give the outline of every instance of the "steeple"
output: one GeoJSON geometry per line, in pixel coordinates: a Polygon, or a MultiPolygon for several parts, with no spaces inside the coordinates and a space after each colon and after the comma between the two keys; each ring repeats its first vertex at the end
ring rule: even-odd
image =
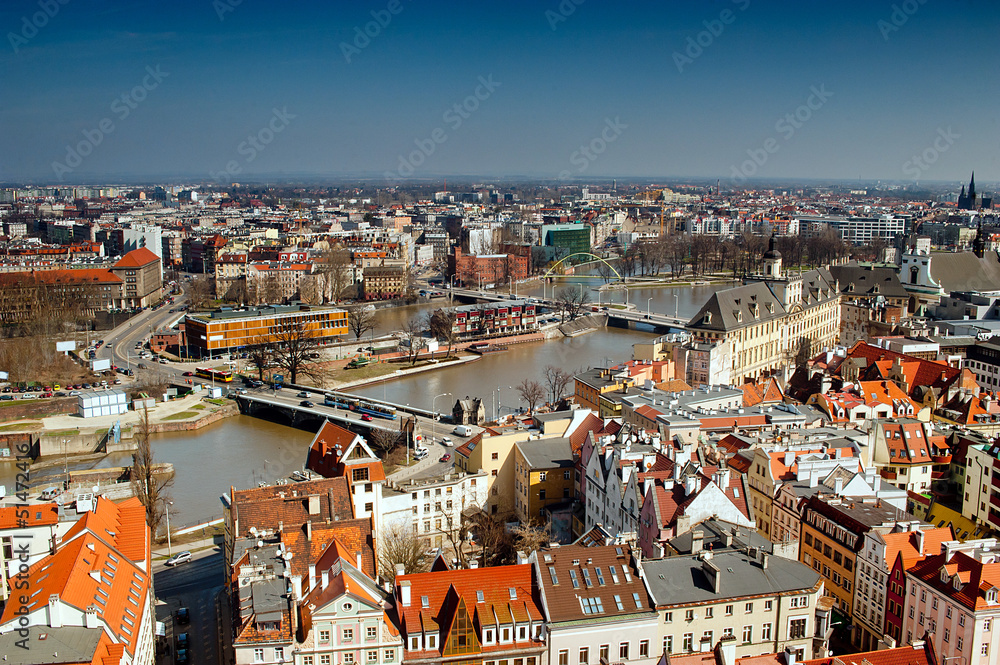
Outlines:
{"type": "Polygon", "coordinates": [[[972,174],[968,191],[968,195],[974,205],[976,193],[975,189],[974,170],[972,174]]]}
{"type": "Polygon", "coordinates": [[[980,258],[983,258],[985,254],[985,239],[983,235],[982,220],[982,216],[980,216],[978,222],[977,234],[973,242],[973,251],[976,256],[980,258]]]}

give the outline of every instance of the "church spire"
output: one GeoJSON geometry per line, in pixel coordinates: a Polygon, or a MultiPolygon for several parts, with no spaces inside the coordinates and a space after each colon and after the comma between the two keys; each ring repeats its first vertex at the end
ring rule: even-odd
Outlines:
{"type": "Polygon", "coordinates": [[[976,236],[973,242],[973,251],[976,256],[980,258],[983,258],[985,254],[985,239],[983,234],[982,221],[982,216],[979,216],[977,232],[976,236]]]}
{"type": "Polygon", "coordinates": [[[975,189],[974,170],[972,174],[968,191],[968,196],[972,201],[974,205],[975,202],[975,189]]]}

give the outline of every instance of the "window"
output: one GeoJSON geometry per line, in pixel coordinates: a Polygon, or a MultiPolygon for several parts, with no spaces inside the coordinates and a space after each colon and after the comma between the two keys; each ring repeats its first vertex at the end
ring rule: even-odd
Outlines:
{"type": "Polygon", "coordinates": [[[564,470],[563,475],[564,480],[570,480],[571,476],[571,471],[569,470],[564,470]]]}
{"type": "Polygon", "coordinates": [[[672,653],[673,641],[673,635],[666,635],[663,639],[663,651],[667,653],[672,653]]]}
{"type": "Polygon", "coordinates": [[[344,652],[342,658],[342,662],[346,665],[352,665],[355,661],[353,652],[344,652]]]}
{"type": "Polygon", "coordinates": [[[733,613],[733,605],[730,604],[725,606],[725,615],[730,617],[733,613]]]}
{"type": "Polygon", "coordinates": [[[497,460],[499,459],[499,455],[498,452],[493,452],[491,456],[492,461],[493,460],[497,460]]]}
{"type": "Polygon", "coordinates": [[[944,631],[943,638],[944,642],[949,642],[950,640],[950,630],[946,628],[944,631]]]}
{"type": "Polygon", "coordinates": [[[771,600],[765,600],[764,603],[764,610],[767,611],[772,611],[773,609],[773,601],[771,600]]]}
{"type": "Polygon", "coordinates": [[[692,609],[688,609],[685,613],[685,620],[688,621],[693,621],[694,617],[694,610],[692,609]]]}
{"type": "Polygon", "coordinates": [[[544,472],[539,472],[539,481],[542,482],[546,481],[547,476],[546,472],[542,471],[544,472]]]}
{"type": "Polygon", "coordinates": [[[376,626],[370,626],[366,628],[366,638],[369,640],[376,639],[378,631],[376,626]]]}
{"type": "Polygon", "coordinates": [[[753,627],[750,625],[748,625],[743,627],[742,635],[742,639],[743,643],[748,643],[752,642],[752,631],[753,627]]]}
{"type": "Polygon", "coordinates": [[[984,620],[984,628],[983,626],[984,631],[990,631],[991,629],[991,619],[988,618],[984,620]]]}
{"type": "Polygon", "coordinates": [[[668,611],[664,613],[664,623],[668,623],[672,622],[672,611],[668,611]]]}
{"type": "Polygon", "coordinates": [[[621,599],[620,595],[615,594],[617,595],[614,595],[614,599],[618,610],[624,610],[624,606],[621,599]]]}
{"type": "Polygon", "coordinates": [[[254,648],[254,663],[264,663],[264,648],[254,648]]]}
{"type": "Polygon", "coordinates": [[[420,636],[415,636],[410,638],[410,650],[420,650],[420,636]]]}
{"type": "Polygon", "coordinates": [[[705,609],[705,617],[706,619],[711,618],[713,618],[714,612],[714,608],[712,607],[708,607],[706,608],[705,609]]]}
{"type": "Polygon", "coordinates": [[[768,641],[771,639],[772,625],[771,623],[764,623],[762,627],[761,636],[761,641],[768,641]]]}
{"type": "Polygon", "coordinates": [[[753,602],[749,602],[745,604],[745,613],[749,614],[753,612],[753,602]]]}
{"type": "Polygon", "coordinates": [[[639,657],[649,657],[649,640],[641,640],[639,643],[639,657]]]}
{"type": "Polygon", "coordinates": [[[584,647],[579,649],[579,661],[580,665],[589,665],[589,648],[584,647]]]}
{"type": "Polygon", "coordinates": [[[965,625],[965,616],[964,614],[959,616],[958,623],[960,627],[964,627],[965,625]]]}
{"type": "Polygon", "coordinates": [[[321,655],[320,658],[320,665],[330,665],[331,663],[331,656],[329,655],[321,655]]]}
{"type": "Polygon", "coordinates": [[[987,643],[983,643],[981,647],[981,655],[984,656],[988,656],[989,652],[989,644],[987,643]]]}
{"type": "Polygon", "coordinates": [[[343,643],[348,643],[353,642],[353,628],[343,628],[342,639],[343,643]]]}
{"type": "Polygon", "coordinates": [[[689,652],[693,651],[693,633],[685,633],[683,636],[682,648],[684,652],[689,652]]]}
{"type": "Polygon", "coordinates": [[[629,657],[629,642],[621,642],[619,648],[619,656],[623,661],[627,661],[629,657]]]}
{"type": "Polygon", "coordinates": [[[373,650],[366,651],[366,663],[378,663],[378,658],[377,651],[373,650]]]}
{"type": "Polygon", "coordinates": [[[789,626],[789,639],[793,640],[796,639],[803,639],[806,635],[806,631],[807,619],[803,618],[799,619],[791,619],[789,626]]]}
{"type": "Polygon", "coordinates": [[[427,635],[427,648],[432,649],[437,648],[437,635],[432,633],[432,634],[427,635]]]}
{"type": "Polygon", "coordinates": [[[564,649],[559,651],[558,661],[559,665],[568,665],[569,661],[569,651],[566,649],[564,649]]]}
{"type": "Polygon", "coordinates": [[[319,641],[322,643],[329,643],[330,639],[330,630],[319,630],[319,641]]]}
{"type": "Polygon", "coordinates": [[[274,651],[275,653],[275,662],[284,662],[284,658],[283,647],[275,647],[274,651]]]}
{"type": "Polygon", "coordinates": [[[383,660],[387,663],[394,662],[395,656],[395,649],[385,649],[384,651],[383,660]]]}
{"type": "Polygon", "coordinates": [[[302,665],[313,665],[313,657],[311,656],[304,656],[302,660],[302,665]]]}
{"type": "Polygon", "coordinates": [[[964,641],[962,637],[957,637],[956,642],[956,646],[958,651],[961,652],[963,648],[963,641],[964,641]]]}
{"type": "Polygon", "coordinates": [[[604,661],[609,661],[609,645],[605,644],[600,646],[599,655],[600,659],[604,661]]]}

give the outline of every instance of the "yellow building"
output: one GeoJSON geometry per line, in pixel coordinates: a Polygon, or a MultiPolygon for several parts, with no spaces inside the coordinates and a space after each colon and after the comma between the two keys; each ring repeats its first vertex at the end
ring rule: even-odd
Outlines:
{"type": "Polygon", "coordinates": [[[218,310],[205,314],[188,315],[185,319],[185,329],[189,346],[201,349],[203,356],[232,351],[251,344],[281,342],[284,336],[296,334],[301,327],[304,336],[317,340],[328,340],[347,335],[347,312],[341,309],[312,307],[305,305],[289,305],[230,310],[218,310]]]}
{"type": "Polygon", "coordinates": [[[545,523],[546,507],[574,499],[575,467],[570,439],[561,437],[544,440],[522,442],[515,445],[515,509],[521,523],[545,523]]]}

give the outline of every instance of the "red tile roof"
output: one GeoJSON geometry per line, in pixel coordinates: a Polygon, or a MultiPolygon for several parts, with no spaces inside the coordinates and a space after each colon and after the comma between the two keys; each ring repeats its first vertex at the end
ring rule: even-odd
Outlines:
{"type": "Polygon", "coordinates": [[[145,246],[131,251],[124,255],[118,262],[114,264],[113,268],[138,268],[143,267],[151,263],[160,261],[159,257],[145,246]]]}
{"type": "Polygon", "coordinates": [[[982,563],[964,552],[953,552],[950,561],[946,561],[944,553],[926,557],[908,570],[908,574],[960,605],[976,611],[988,609],[985,596],[986,591],[994,586],[1000,589],[1000,562],[990,563],[982,563]],[[956,590],[950,577],[958,573],[962,582],[961,589],[956,590]],[[941,568],[945,566],[949,577],[947,582],[941,582],[941,568]]]}
{"type": "MultiPolygon", "coordinates": [[[[801,665],[927,665],[938,665],[938,660],[934,652],[932,641],[927,641],[923,645],[907,646],[883,650],[841,655],[817,659],[801,661],[801,665]]],[[[743,660],[738,658],[737,663],[743,665],[743,660]]]]}
{"type": "Polygon", "coordinates": [[[29,506],[22,508],[16,506],[0,507],[0,530],[38,526],[49,526],[58,523],[58,506],[54,502],[29,506]],[[26,511],[26,515],[22,514],[21,520],[18,519],[18,511],[26,511]]]}

